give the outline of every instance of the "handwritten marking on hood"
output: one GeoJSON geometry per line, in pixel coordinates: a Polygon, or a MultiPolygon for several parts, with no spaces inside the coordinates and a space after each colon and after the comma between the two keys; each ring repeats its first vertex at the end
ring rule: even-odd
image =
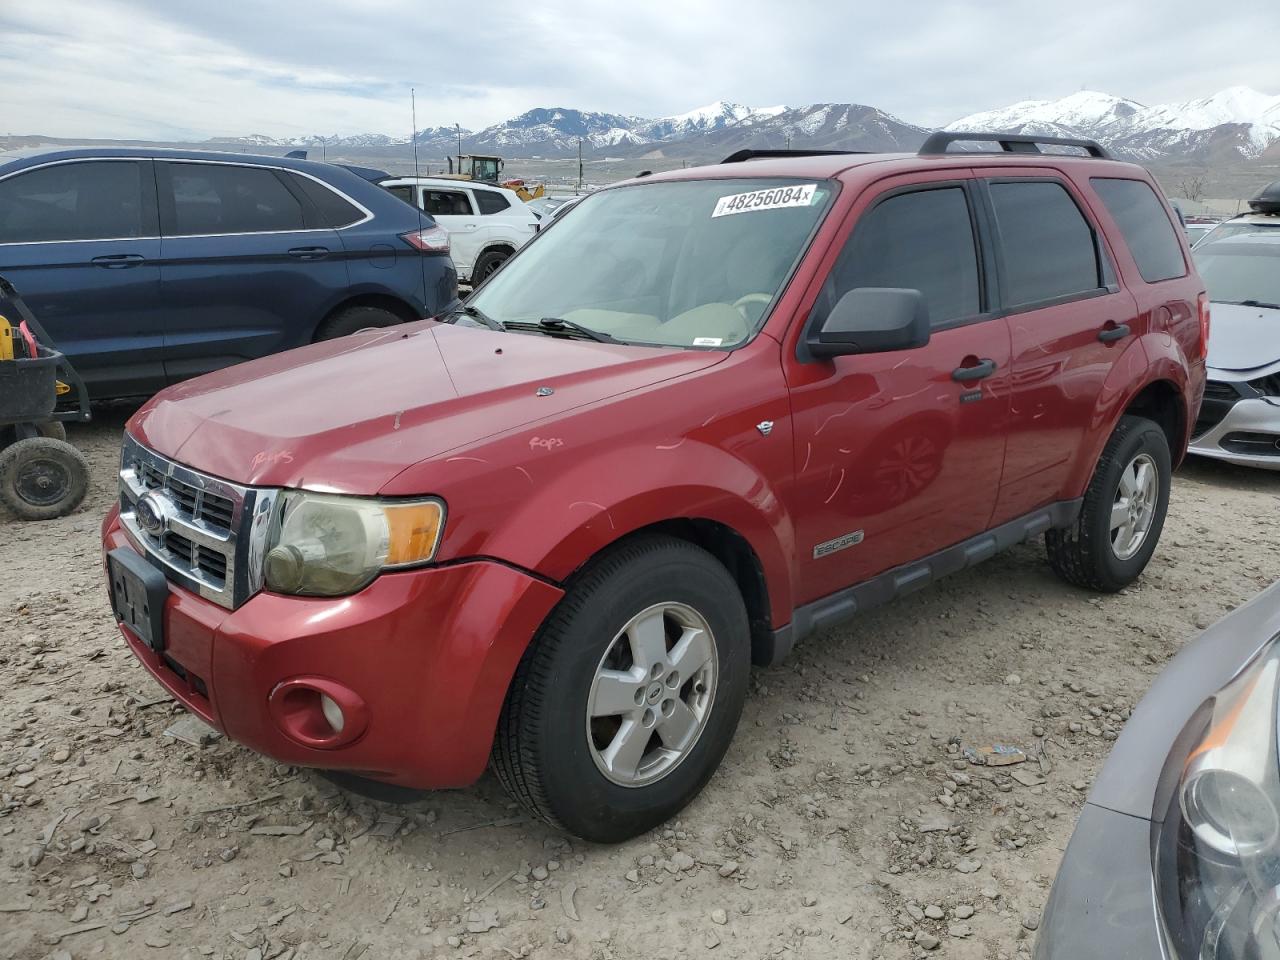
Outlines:
{"type": "Polygon", "coordinates": [[[540,438],[535,436],[530,438],[529,445],[531,450],[539,448],[550,450],[564,446],[564,441],[560,438],[540,438]]]}
{"type": "Polygon", "coordinates": [[[252,470],[268,464],[283,463],[292,463],[294,459],[291,451],[286,450],[274,452],[261,451],[252,456],[250,464],[252,470]]]}

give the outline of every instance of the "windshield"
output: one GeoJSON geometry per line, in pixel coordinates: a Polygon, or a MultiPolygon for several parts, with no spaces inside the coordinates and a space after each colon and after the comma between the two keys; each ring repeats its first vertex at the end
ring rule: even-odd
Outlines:
{"type": "Polygon", "coordinates": [[[468,304],[500,323],[535,323],[552,317],[628,343],[729,349],[753,336],[806,247],[833,194],[832,183],[772,178],[659,182],[606,190],[583,199],[571,216],[558,221],[471,297],[468,304]]]}
{"type": "Polygon", "coordinates": [[[1277,217],[1274,223],[1245,220],[1234,220],[1226,221],[1214,227],[1203,239],[1207,242],[1215,242],[1237,236],[1264,233],[1280,228],[1280,217],[1277,217]]]}
{"type": "Polygon", "coordinates": [[[1280,306],[1280,242],[1256,243],[1221,241],[1198,245],[1193,255],[1199,272],[1207,287],[1211,301],[1224,303],[1255,302],[1260,305],[1280,306]]]}

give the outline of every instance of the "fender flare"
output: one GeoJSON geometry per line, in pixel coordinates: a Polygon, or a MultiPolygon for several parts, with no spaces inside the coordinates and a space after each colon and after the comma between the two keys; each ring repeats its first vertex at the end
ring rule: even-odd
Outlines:
{"type": "Polygon", "coordinates": [[[743,539],[753,552],[762,572],[773,627],[789,621],[794,600],[792,564],[795,536],[792,521],[767,478],[749,463],[718,447],[686,438],[674,444],[638,449],[628,446],[612,449],[604,456],[588,458],[553,473],[550,483],[540,485],[477,542],[468,537],[465,552],[500,559],[561,584],[597,555],[625,537],[651,526],[682,520],[703,520],[722,525],[743,539]]]}
{"type": "MultiPolygon", "coordinates": [[[[1093,438],[1092,445],[1079,460],[1079,464],[1068,487],[1078,495],[1086,489],[1102,452],[1121,418],[1137,397],[1155,383],[1165,382],[1177,393],[1178,412],[1183,429],[1183,448],[1195,418],[1186,403],[1188,360],[1173,337],[1162,331],[1153,331],[1130,342],[1113,364],[1100,392],[1093,414],[1088,435],[1093,438]]],[[[1182,449],[1171,449],[1174,465],[1181,461],[1182,449]]]]}

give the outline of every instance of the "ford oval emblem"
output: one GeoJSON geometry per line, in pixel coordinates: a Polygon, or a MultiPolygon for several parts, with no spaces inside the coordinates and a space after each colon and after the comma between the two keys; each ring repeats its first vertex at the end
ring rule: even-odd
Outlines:
{"type": "Polygon", "coordinates": [[[163,535],[166,529],[166,516],[165,505],[160,495],[153,491],[145,494],[137,501],[135,508],[135,516],[140,529],[150,536],[158,538],[163,535]]]}

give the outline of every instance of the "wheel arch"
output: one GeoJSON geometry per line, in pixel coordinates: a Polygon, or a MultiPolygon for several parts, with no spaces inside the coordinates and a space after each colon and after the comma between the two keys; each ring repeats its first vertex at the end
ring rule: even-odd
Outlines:
{"type": "Polygon", "coordinates": [[[400,317],[401,322],[411,322],[421,319],[414,307],[404,300],[389,294],[381,293],[365,292],[348,296],[328,310],[312,330],[312,342],[316,341],[320,331],[326,323],[346,310],[355,307],[371,307],[388,311],[400,317]]]}
{"type": "Polygon", "coordinates": [[[1158,379],[1148,383],[1133,396],[1123,410],[1123,415],[1136,415],[1151,420],[1161,427],[1168,442],[1173,466],[1177,467],[1185,454],[1186,442],[1189,426],[1186,408],[1181,391],[1170,380],[1158,379]]]}
{"type": "Polygon", "coordinates": [[[772,663],[774,639],[768,581],[761,560],[749,540],[730,525],[717,520],[699,517],[683,517],[658,521],[636,529],[604,546],[587,560],[584,567],[635,537],[655,533],[660,533],[702,548],[716,558],[726,569],[737,585],[747,611],[751,632],[752,662],[759,664],[772,663]]]}

